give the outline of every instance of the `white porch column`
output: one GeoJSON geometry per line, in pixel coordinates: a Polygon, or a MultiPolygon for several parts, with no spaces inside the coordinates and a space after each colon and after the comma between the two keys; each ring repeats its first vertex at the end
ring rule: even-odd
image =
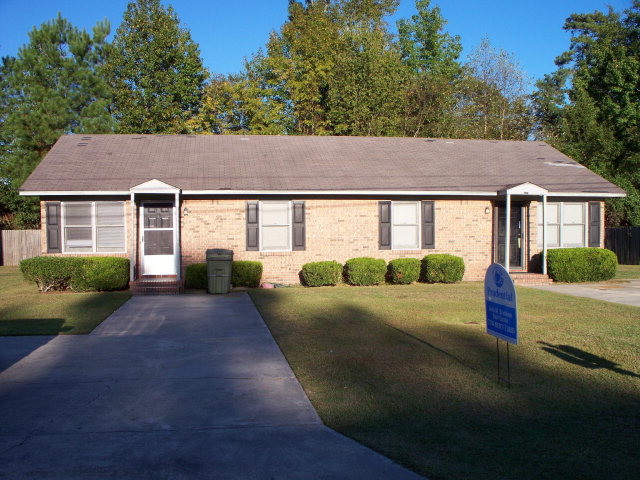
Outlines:
{"type": "Polygon", "coordinates": [[[177,191],[174,196],[173,222],[174,228],[174,246],[175,268],[177,277],[177,281],[181,279],[181,261],[180,238],[180,193],[181,192],[177,191]]]}
{"type": "Polygon", "coordinates": [[[137,231],[135,223],[135,215],[136,211],[135,200],[135,193],[132,191],[130,194],[130,218],[131,216],[130,223],[130,281],[135,281],[135,273],[136,245],[137,231]]]}
{"type": "Polygon", "coordinates": [[[547,265],[546,261],[547,253],[547,195],[543,195],[542,197],[543,203],[542,201],[543,215],[542,213],[543,219],[543,250],[542,269],[542,273],[546,275],[547,273],[547,265]]]}
{"type": "Polygon", "coordinates": [[[505,216],[506,214],[505,223],[505,264],[504,266],[507,271],[509,271],[510,261],[510,210],[511,204],[510,206],[511,197],[509,192],[507,189],[506,196],[506,201],[505,216]]]}

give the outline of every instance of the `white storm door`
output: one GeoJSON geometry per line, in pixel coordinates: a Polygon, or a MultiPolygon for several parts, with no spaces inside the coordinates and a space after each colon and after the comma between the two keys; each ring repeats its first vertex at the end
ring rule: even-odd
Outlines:
{"type": "Polygon", "coordinates": [[[176,275],[173,215],[174,203],[166,202],[146,202],[141,205],[142,228],[141,233],[142,275],[176,275]]]}

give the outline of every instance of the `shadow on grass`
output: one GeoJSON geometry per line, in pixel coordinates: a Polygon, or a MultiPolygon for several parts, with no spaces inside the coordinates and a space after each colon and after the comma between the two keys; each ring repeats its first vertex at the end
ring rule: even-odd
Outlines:
{"type": "Polygon", "coordinates": [[[546,478],[617,479],[636,478],[640,463],[637,455],[624,453],[640,442],[640,419],[637,408],[640,398],[636,384],[630,385],[597,376],[583,376],[570,368],[560,369],[529,356],[535,354],[535,348],[512,352],[512,390],[495,382],[495,340],[484,333],[483,324],[444,324],[430,317],[428,310],[418,315],[425,320],[402,322],[390,303],[385,310],[366,299],[358,299],[356,289],[345,297],[322,302],[313,302],[276,290],[271,292],[255,291],[251,295],[299,380],[326,424],[344,434],[433,479],[533,479],[546,478]]]}
{"type": "Polygon", "coordinates": [[[616,373],[633,377],[640,378],[640,375],[631,371],[619,368],[618,364],[599,356],[569,345],[555,345],[538,340],[538,344],[544,345],[541,349],[567,362],[587,368],[592,369],[605,369],[616,373]]]}

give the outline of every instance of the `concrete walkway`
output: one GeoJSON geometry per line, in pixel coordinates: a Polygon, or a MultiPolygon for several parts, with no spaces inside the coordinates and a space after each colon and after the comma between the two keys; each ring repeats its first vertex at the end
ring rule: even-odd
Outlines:
{"type": "Polygon", "coordinates": [[[584,297],[611,302],[618,303],[640,307],[640,279],[633,279],[631,280],[616,280],[607,282],[586,284],[562,284],[540,285],[526,285],[526,287],[556,292],[575,296],[584,297]]]}
{"type": "Polygon", "coordinates": [[[361,478],[366,479],[418,479],[417,475],[323,425],[248,296],[242,293],[221,296],[193,295],[134,297],[89,335],[48,337],[0,337],[0,365],[6,368],[0,375],[0,478],[5,479],[297,479],[361,478]]]}

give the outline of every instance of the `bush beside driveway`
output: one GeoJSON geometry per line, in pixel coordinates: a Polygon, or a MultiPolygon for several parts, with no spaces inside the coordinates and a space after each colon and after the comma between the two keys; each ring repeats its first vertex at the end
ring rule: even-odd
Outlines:
{"type": "Polygon", "coordinates": [[[44,294],[39,292],[36,284],[25,281],[17,267],[1,266],[0,272],[0,335],[46,335],[69,334],[85,334],[90,332],[120,306],[131,297],[129,291],[111,292],[76,293],[66,292],[44,294]]]}

